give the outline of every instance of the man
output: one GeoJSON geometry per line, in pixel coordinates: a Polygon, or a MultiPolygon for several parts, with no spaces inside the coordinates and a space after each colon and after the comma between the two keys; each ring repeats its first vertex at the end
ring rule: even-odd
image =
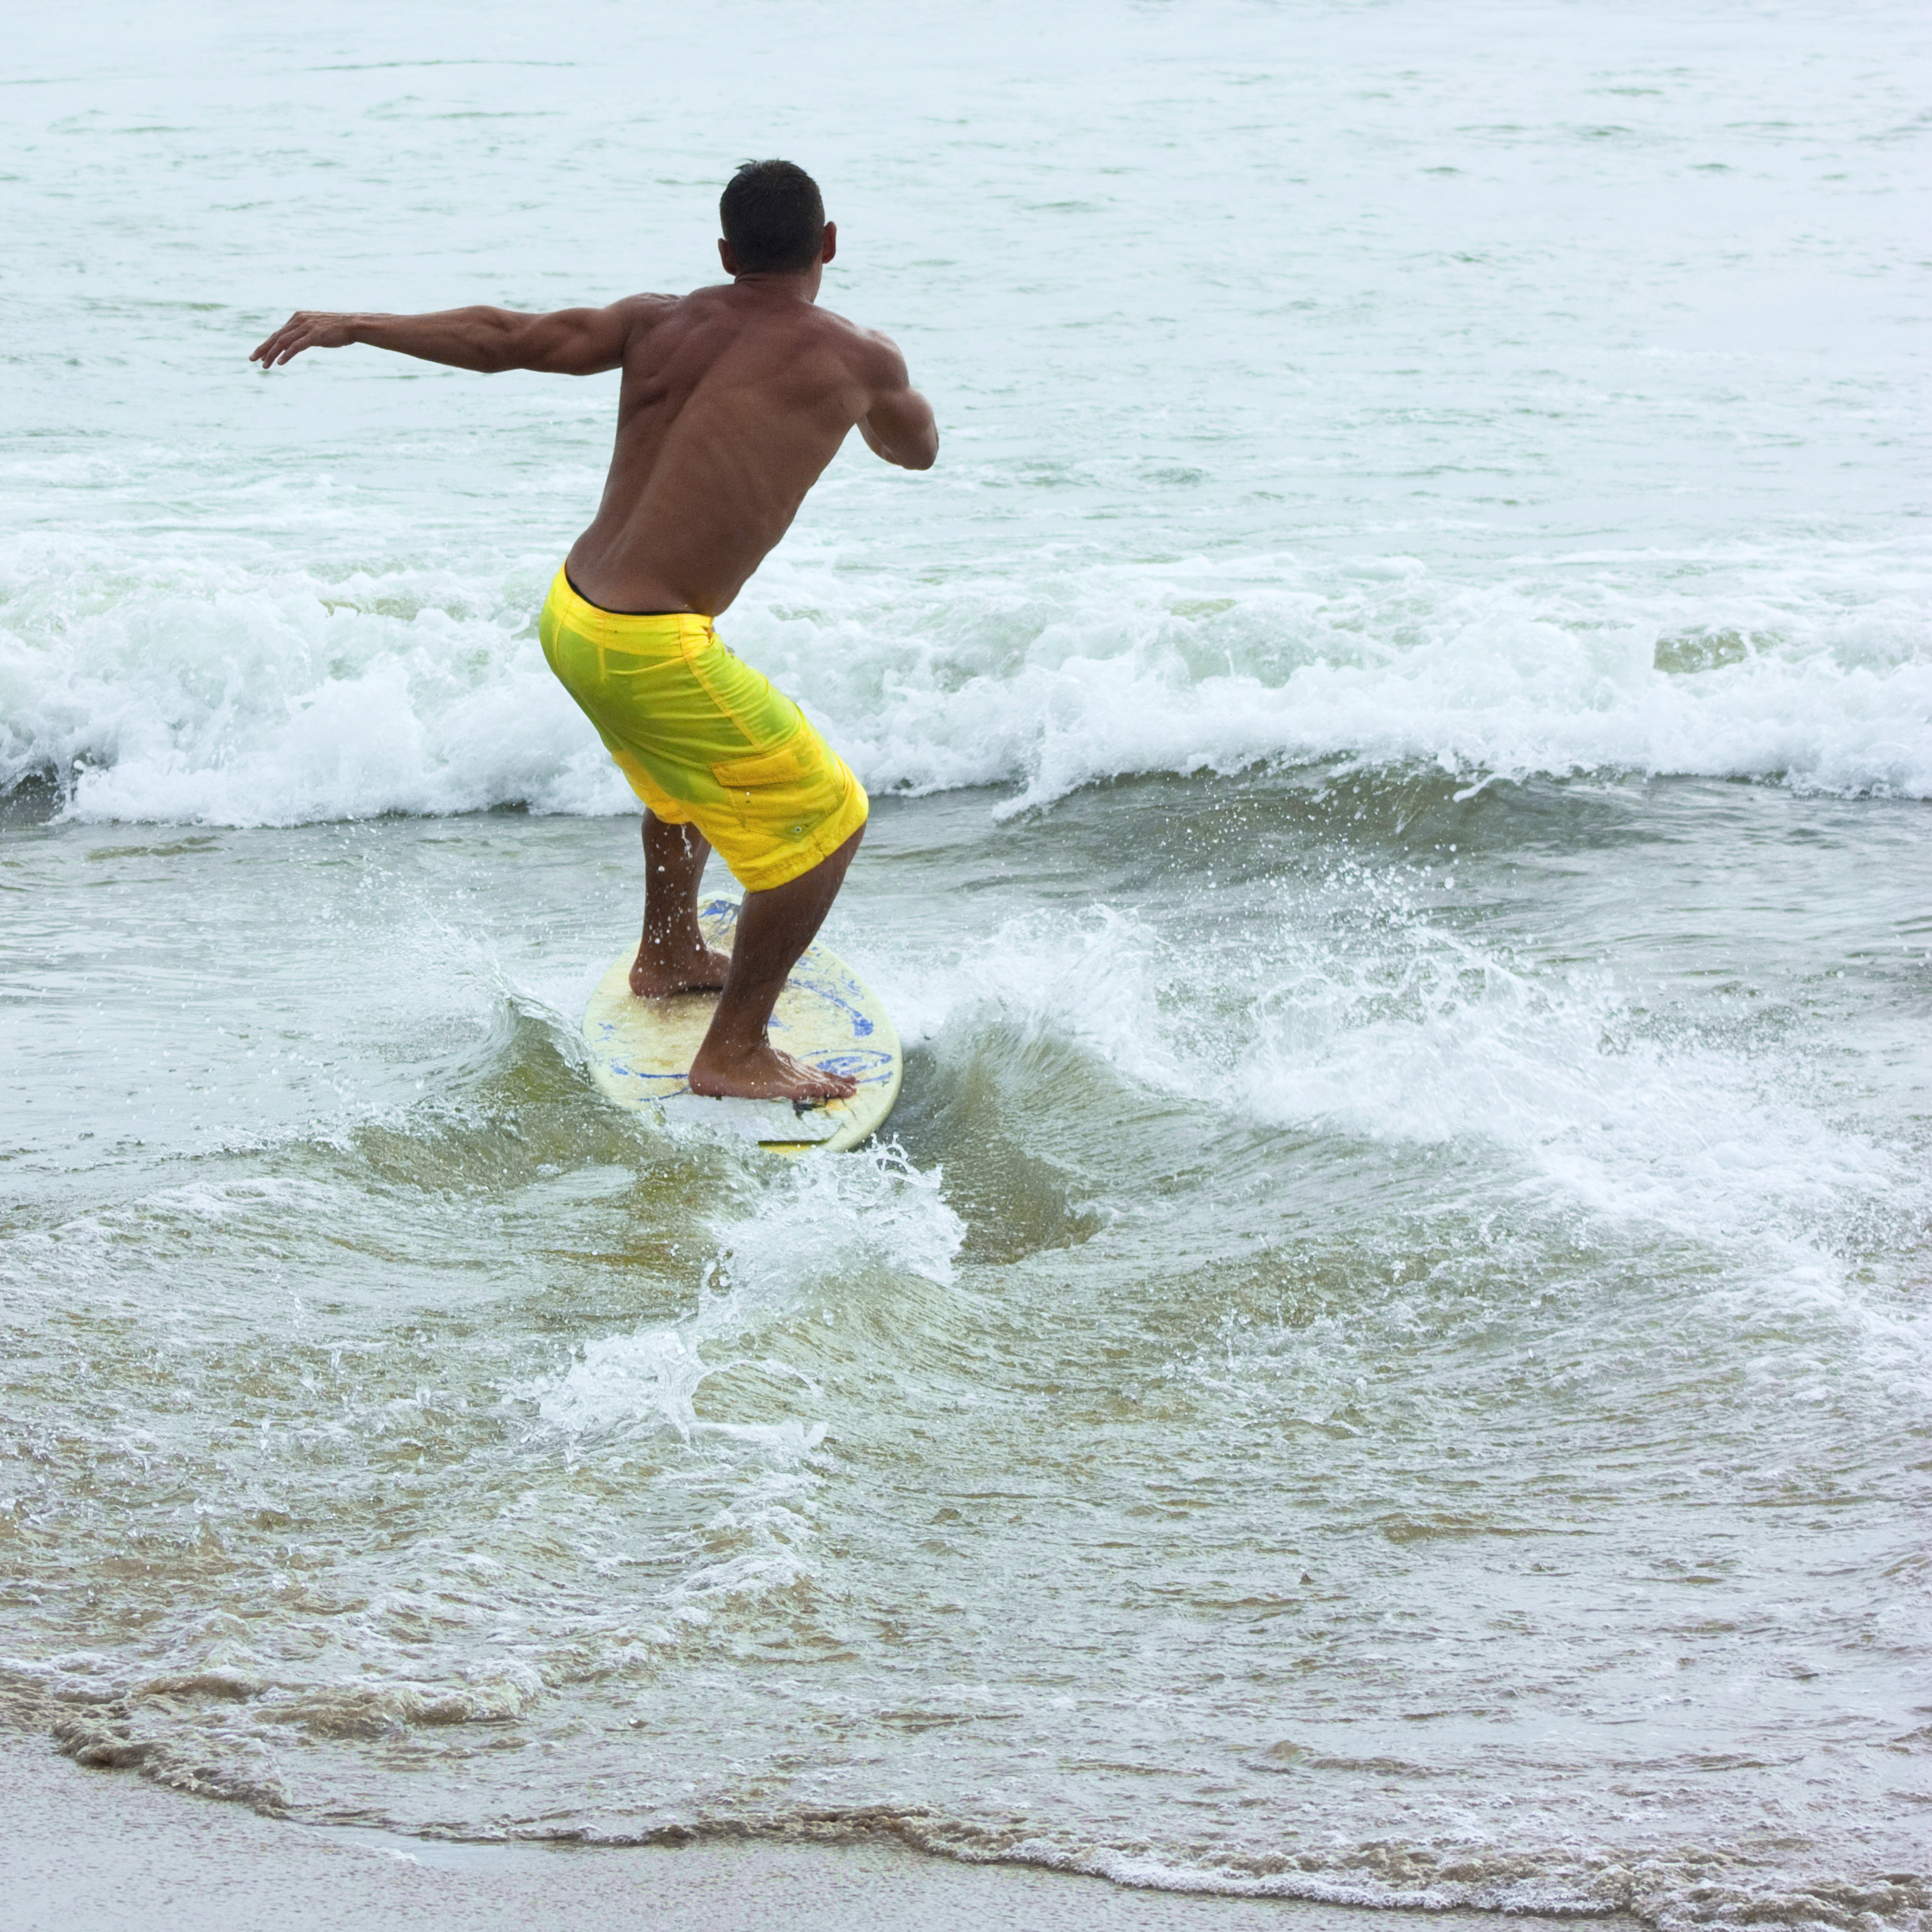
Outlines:
{"type": "Polygon", "coordinates": [[[770,160],[741,166],[722,195],[720,260],[732,282],[678,297],[638,294],[603,308],[532,315],[482,306],[412,317],[299,312],[251,354],[268,369],[308,349],[360,343],[479,372],[521,369],[582,375],[622,369],[615,447],[600,507],[553,580],[539,625],[545,655],[645,805],[646,912],[631,988],[643,999],[722,987],[716,1014],[690,1070],[691,1090],[703,1095],[816,1101],[851,1095],[857,1084],[774,1050],[765,1031],[777,995],[831,906],[864,831],[867,794],[791,701],[719,644],[712,626],[791,524],[803,499],[855,425],[875,455],[910,470],[930,468],[938,449],[933,414],[892,341],[815,306],[837,238],[812,179],[793,164],[770,160]],[[745,889],[730,958],[707,948],[697,921],[698,884],[714,845],[745,889]]]}

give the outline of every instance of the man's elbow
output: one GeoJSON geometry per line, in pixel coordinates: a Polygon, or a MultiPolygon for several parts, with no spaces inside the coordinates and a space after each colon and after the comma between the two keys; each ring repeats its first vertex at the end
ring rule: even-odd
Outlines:
{"type": "Polygon", "coordinates": [[[486,374],[523,370],[541,373],[578,373],[575,365],[581,358],[581,345],[573,336],[549,325],[549,317],[506,317],[503,323],[490,332],[483,346],[481,368],[486,374]]]}
{"type": "Polygon", "coordinates": [[[499,336],[486,338],[476,345],[471,366],[480,374],[494,374],[526,366],[516,343],[511,338],[499,336]]]}
{"type": "Polygon", "coordinates": [[[499,311],[485,308],[470,312],[468,366],[480,374],[495,374],[522,366],[527,334],[522,318],[499,311]]]}
{"type": "Polygon", "coordinates": [[[930,470],[936,462],[939,445],[938,435],[934,428],[900,458],[902,466],[910,470],[923,471],[930,470]]]}

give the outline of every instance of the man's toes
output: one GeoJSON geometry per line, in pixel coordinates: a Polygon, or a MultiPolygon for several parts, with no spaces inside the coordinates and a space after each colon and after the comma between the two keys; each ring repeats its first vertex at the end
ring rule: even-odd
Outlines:
{"type": "Polygon", "coordinates": [[[846,1076],[828,1071],[784,1055],[786,1070],[794,1085],[796,1098],[823,1101],[850,1097],[857,1091],[857,1083],[846,1076]]]}

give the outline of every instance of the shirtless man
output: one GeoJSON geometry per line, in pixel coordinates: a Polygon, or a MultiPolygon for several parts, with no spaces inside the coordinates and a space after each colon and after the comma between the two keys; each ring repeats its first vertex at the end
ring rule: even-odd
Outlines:
{"type": "Polygon", "coordinates": [[[790,163],[769,160],[741,167],[721,197],[720,259],[731,284],[537,316],[481,306],[418,316],[297,313],[251,354],[269,369],[308,349],[362,343],[480,372],[520,369],[581,376],[622,369],[615,448],[599,509],[554,579],[539,627],[547,658],[645,804],[646,912],[631,989],[643,999],[723,987],[715,1016],[690,1070],[691,1090],[703,1095],[816,1101],[851,1095],[857,1084],[775,1050],[765,1032],[778,994],[829,909],[862,835],[868,805],[862,787],[790,701],[719,643],[711,622],[730,607],[855,425],[876,455],[909,470],[930,468],[938,449],[933,414],[892,341],[815,306],[837,237],[811,177],[790,163]],[[707,948],[696,918],[699,881],[714,845],[745,889],[730,959],[707,948]]]}

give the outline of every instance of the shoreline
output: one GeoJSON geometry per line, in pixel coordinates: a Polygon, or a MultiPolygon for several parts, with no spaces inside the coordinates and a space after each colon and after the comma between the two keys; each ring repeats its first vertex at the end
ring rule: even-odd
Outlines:
{"type": "MultiPolygon", "coordinates": [[[[0,1731],[0,1802],[9,1819],[0,1867],[13,1932],[77,1932],[168,1926],[170,1932],[242,1932],[272,1922],[279,1932],[384,1932],[402,1923],[424,1932],[531,1931],[593,1924],[608,1932],[744,1932],[781,1924],[790,1931],[969,1932],[1407,1932],[1421,1919],[1482,1924],[1497,1915],[1462,1910],[1440,1914],[1128,1889],[1093,1877],[1012,1864],[965,1864],[925,1855],[889,1840],[842,1846],[765,1841],[707,1842],[674,1848],[454,1843],[359,1828],[316,1827],[265,1817],[235,1803],[176,1793],[130,1771],[87,1768],[63,1756],[43,1735],[0,1731]]],[[[1511,1932],[1550,1932],[1573,1921],[1511,1915],[1511,1932]]],[[[1635,1919],[1592,1920],[1616,1932],[1638,1932],[1635,1919]]]]}

